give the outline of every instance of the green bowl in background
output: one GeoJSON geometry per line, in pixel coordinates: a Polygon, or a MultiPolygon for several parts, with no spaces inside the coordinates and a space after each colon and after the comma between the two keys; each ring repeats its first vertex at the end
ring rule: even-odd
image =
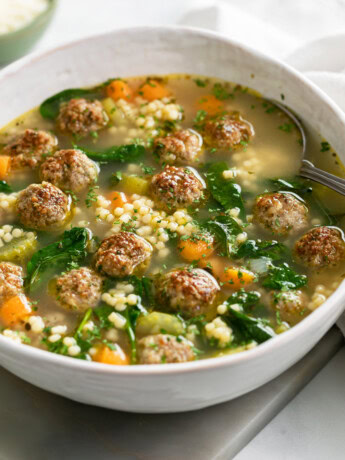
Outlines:
{"type": "Polygon", "coordinates": [[[17,30],[6,34],[0,35],[0,66],[7,64],[26,54],[34,45],[43,34],[50,22],[54,14],[58,0],[49,0],[47,9],[37,16],[27,25],[17,30]]]}

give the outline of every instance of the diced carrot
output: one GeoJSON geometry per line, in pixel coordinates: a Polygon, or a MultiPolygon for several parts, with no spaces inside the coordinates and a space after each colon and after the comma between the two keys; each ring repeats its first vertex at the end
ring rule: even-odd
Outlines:
{"type": "Polygon", "coordinates": [[[152,101],[158,99],[162,99],[162,98],[170,96],[170,93],[168,89],[163,85],[157,81],[155,80],[149,80],[141,86],[140,87],[138,91],[138,94],[145,99],[149,101],[152,101]]]}
{"type": "Polygon", "coordinates": [[[4,155],[0,156],[0,180],[4,180],[6,177],[9,171],[10,167],[10,163],[11,157],[9,156],[4,155]]]}
{"type": "Polygon", "coordinates": [[[197,106],[198,110],[203,110],[207,112],[207,114],[211,115],[215,115],[220,112],[224,110],[224,106],[222,102],[223,101],[218,100],[214,95],[205,95],[200,98],[197,102],[197,106]]]}
{"type": "Polygon", "coordinates": [[[213,241],[209,241],[202,239],[195,239],[194,237],[182,240],[179,241],[178,248],[180,251],[181,257],[185,260],[190,262],[208,258],[214,250],[213,241]]]}
{"type": "Polygon", "coordinates": [[[111,349],[106,345],[100,347],[92,359],[97,362],[105,364],[116,365],[129,365],[129,359],[122,349],[117,345],[115,350],[111,349]]]}
{"type": "Polygon", "coordinates": [[[107,95],[113,99],[115,101],[122,99],[129,101],[133,100],[134,93],[132,89],[127,83],[122,80],[114,80],[108,85],[106,89],[107,95]]]}
{"type": "Polygon", "coordinates": [[[231,289],[238,290],[246,286],[251,284],[255,279],[255,275],[250,271],[245,269],[233,267],[228,267],[229,262],[227,259],[219,257],[213,257],[209,258],[200,259],[199,264],[198,262],[199,267],[206,268],[210,269],[214,277],[223,284],[223,286],[231,289]]]}
{"type": "Polygon", "coordinates": [[[27,298],[24,294],[20,294],[4,302],[0,309],[0,321],[6,326],[10,326],[15,324],[23,320],[27,317],[32,313],[32,309],[29,302],[27,298]]]}
{"type": "Polygon", "coordinates": [[[254,281],[255,277],[254,273],[251,272],[245,269],[233,268],[225,268],[222,273],[218,274],[219,280],[224,283],[224,287],[227,287],[236,290],[238,290],[250,284],[254,281]]]}
{"type": "Polygon", "coordinates": [[[127,202],[128,204],[128,200],[125,194],[122,192],[121,192],[114,191],[109,194],[108,198],[111,202],[111,205],[113,209],[114,209],[118,207],[122,208],[127,202]]]}

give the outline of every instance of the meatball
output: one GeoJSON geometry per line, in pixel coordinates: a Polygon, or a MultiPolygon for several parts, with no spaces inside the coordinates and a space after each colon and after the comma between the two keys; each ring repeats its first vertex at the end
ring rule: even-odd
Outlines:
{"type": "Polygon", "coordinates": [[[9,298],[18,294],[22,291],[23,285],[23,275],[22,268],[14,264],[7,262],[0,262],[0,303],[7,298],[9,298]]]}
{"type": "Polygon", "coordinates": [[[79,99],[72,99],[66,103],[61,104],[59,114],[57,120],[57,127],[62,132],[66,132],[80,136],[85,136],[91,132],[95,132],[103,128],[108,123],[108,118],[100,101],[96,100],[92,101],[81,98],[79,99]]]}
{"type": "Polygon", "coordinates": [[[97,270],[106,275],[114,277],[124,277],[130,275],[136,271],[139,271],[147,266],[152,254],[152,246],[144,239],[133,233],[127,232],[120,232],[105,239],[102,242],[96,254],[96,258],[95,263],[97,270]]]}
{"type": "Polygon", "coordinates": [[[96,307],[101,298],[103,281],[102,277],[92,270],[86,267],[82,267],[65,273],[56,279],[56,288],[57,302],[63,307],[69,310],[74,310],[79,312],[83,312],[90,308],[96,307]]]}
{"type": "Polygon", "coordinates": [[[139,363],[144,364],[180,363],[194,360],[195,356],[193,351],[192,344],[182,337],[176,338],[175,336],[166,334],[158,334],[156,335],[150,335],[139,340],[138,345],[139,363]]]}
{"type": "Polygon", "coordinates": [[[155,138],[154,149],[159,158],[162,163],[175,164],[189,164],[195,162],[201,149],[201,137],[191,130],[181,130],[164,137],[155,138]]]}
{"type": "Polygon", "coordinates": [[[272,302],[272,307],[274,311],[278,313],[281,320],[286,322],[292,325],[297,323],[303,319],[308,312],[307,305],[307,298],[306,294],[299,290],[290,290],[292,291],[280,292],[271,292],[272,302]]]}
{"type": "Polygon", "coordinates": [[[281,236],[291,233],[295,233],[300,231],[307,226],[308,209],[303,203],[303,202],[290,193],[279,193],[268,193],[257,197],[253,210],[254,216],[254,220],[262,227],[270,231],[274,234],[281,236]]]}
{"type": "Polygon", "coordinates": [[[248,142],[254,135],[254,130],[252,126],[248,121],[244,120],[237,113],[232,115],[228,115],[217,117],[206,122],[203,129],[205,143],[220,149],[235,149],[240,147],[244,142],[248,142]]]}
{"type": "Polygon", "coordinates": [[[296,242],[294,250],[296,259],[304,265],[308,266],[315,269],[319,269],[324,267],[335,266],[345,259],[345,244],[342,233],[339,229],[332,227],[320,226],[310,230],[296,242]]]}
{"type": "Polygon", "coordinates": [[[91,160],[82,152],[80,150],[72,149],[60,150],[46,160],[41,166],[40,172],[42,180],[47,181],[64,190],[70,190],[74,192],[79,192],[84,189],[92,183],[96,181],[98,174],[98,170],[96,164],[91,160]]]}
{"type": "Polygon", "coordinates": [[[188,316],[197,316],[201,314],[205,314],[214,301],[217,293],[220,289],[218,283],[209,273],[202,269],[181,268],[170,271],[158,279],[156,285],[156,297],[158,304],[176,312],[180,311],[188,316]]]}
{"type": "Polygon", "coordinates": [[[3,149],[3,152],[11,157],[11,167],[15,169],[25,167],[34,168],[40,164],[47,156],[53,153],[57,145],[57,139],[54,135],[42,130],[26,129],[22,134],[15,139],[3,149]]]}
{"type": "Polygon", "coordinates": [[[161,207],[171,211],[181,207],[185,207],[197,204],[202,199],[204,195],[203,191],[205,187],[202,182],[191,169],[172,166],[166,166],[162,172],[153,176],[151,183],[151,191],[153,196],[161,207]]]}
{"type": "Polygon", "coordinates": [[[31,184],[18,195],[16,206],[20,222],[26,227],[41,230],[45,230],[49,228],[59,227],[66,223],[70,213],[71,207],[71,201],[70,197],[66,195],[59,189],[50,183],[42,182],[42,184],[31,184]]]}

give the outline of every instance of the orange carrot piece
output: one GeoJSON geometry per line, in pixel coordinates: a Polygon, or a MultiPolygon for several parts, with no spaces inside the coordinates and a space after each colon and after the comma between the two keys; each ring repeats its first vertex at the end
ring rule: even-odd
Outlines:
{"type": "Polygon", "coordinates": [[[255,280],[255,275],[248,270],[240,268],[225,268],[222,273],[218,273],[218,277],[220,281],[224,283],[224,286],[232,289],[237,290],[249,285],[255,280]]]}
{"type": "Polygon", "coordinates": [[[224,287],[230,288],[236,290],[238,290],[254,282],[255,278],[255,274],[252,272],[246,269],[234,267],[228,267],[229,260],[219,257],[212,257],[210,258],[204,258],[199,260],[198,266],[202,268],[206,268],[210,269],[214,277],[224,285],[224,287]]]}
{"type": "Polygon", "coordinates": [[[1,156],[0,157],[0,180],[4,180],[6,177],[10,169],[10,167],[11,157],[9,156],[3,155],[1,156]]]}
{"type": "Polygon", "coordinates": [[[197,239],[189,238],[184,240],[180,240],[178,244],[178,248],[180,251],[181,257],[185,260],[189,262],[196,261],[207,258],[213,253],[214,249],[213,243],[212,241],[208,241],[201,239],[197,239]]]}
{"type": "Polygon", "coordinates": [[[170,96],[170,93],[168,89],[156,80],[149,80],[141,86],[140,87],[138,91],[138,94],[145,99],[149,101],[152,101],[158,99],[162,99],[162,98],[170,96]]]}
{"type": "Polygon", "coordinates": [[[111,205],[113,209],[117,208],[118,207],[122,208],[127,202],[128,204],[128,200],[125,194],[126,193],[114,191],[108,195],[108,199],[111,201],[111,205]]]}
{"type": "Polygon", "coordinates": [[[92,359],[97,362],[105,364],[114,365],[129,365],[129,359],[122,349],[117,345],[115,350],[111,350],[107,345],[104,345],[99,348],[97,352],[92,359]]]}
{"type": "Polygon", "coordinates": [[[32,313],[32,309],[29,302],[27,298],[24,294],[20,294],[4,302],[0,309],[0,321],[6,326],[10,326],[15,324],[23,320],[27,317],[32,313]]]}
{"type": "Polygon", "coordinates": [[[129,101],[133,100],[134,93],[131,87],[125,82],[121,80],[114,80],[107,86],[106,91],[108,96],[110,97],[115,101],[122,99],[129,101]]]}
{"type": "Polygon", "coordinates": [[[200,98],[197,102],[197,106],[198,110],[203,110],[207,112],[207,114],[211,115],[215,115],[220,112],[224,110],[224,106],[222,101],[218,100],[214,95],[205,95],[200,98]]]}

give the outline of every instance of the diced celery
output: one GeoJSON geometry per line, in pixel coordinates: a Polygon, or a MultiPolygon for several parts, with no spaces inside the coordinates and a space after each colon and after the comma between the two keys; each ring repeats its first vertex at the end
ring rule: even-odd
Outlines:
{"type": "Polygon", "coordinates": [[[184,325],[182,321],[175,316],[169,314],[158,312],[153,312],[141,317],[138,320],[137,324],[136,331],[138,335],[143,336],[154,334],[165,333],[175,335],[179,335],[184,333],[184,325]]]}
{"type": "Polygon", "coordinates": [[[123,191],[127,194],[131,195],[132,194],[146,195],[148,191],[149,187],[149,181],[143,178],[137,176],[131,175],[127,175],[123,174],[122,177],[121,186],[123,187],[123,191]]]}

